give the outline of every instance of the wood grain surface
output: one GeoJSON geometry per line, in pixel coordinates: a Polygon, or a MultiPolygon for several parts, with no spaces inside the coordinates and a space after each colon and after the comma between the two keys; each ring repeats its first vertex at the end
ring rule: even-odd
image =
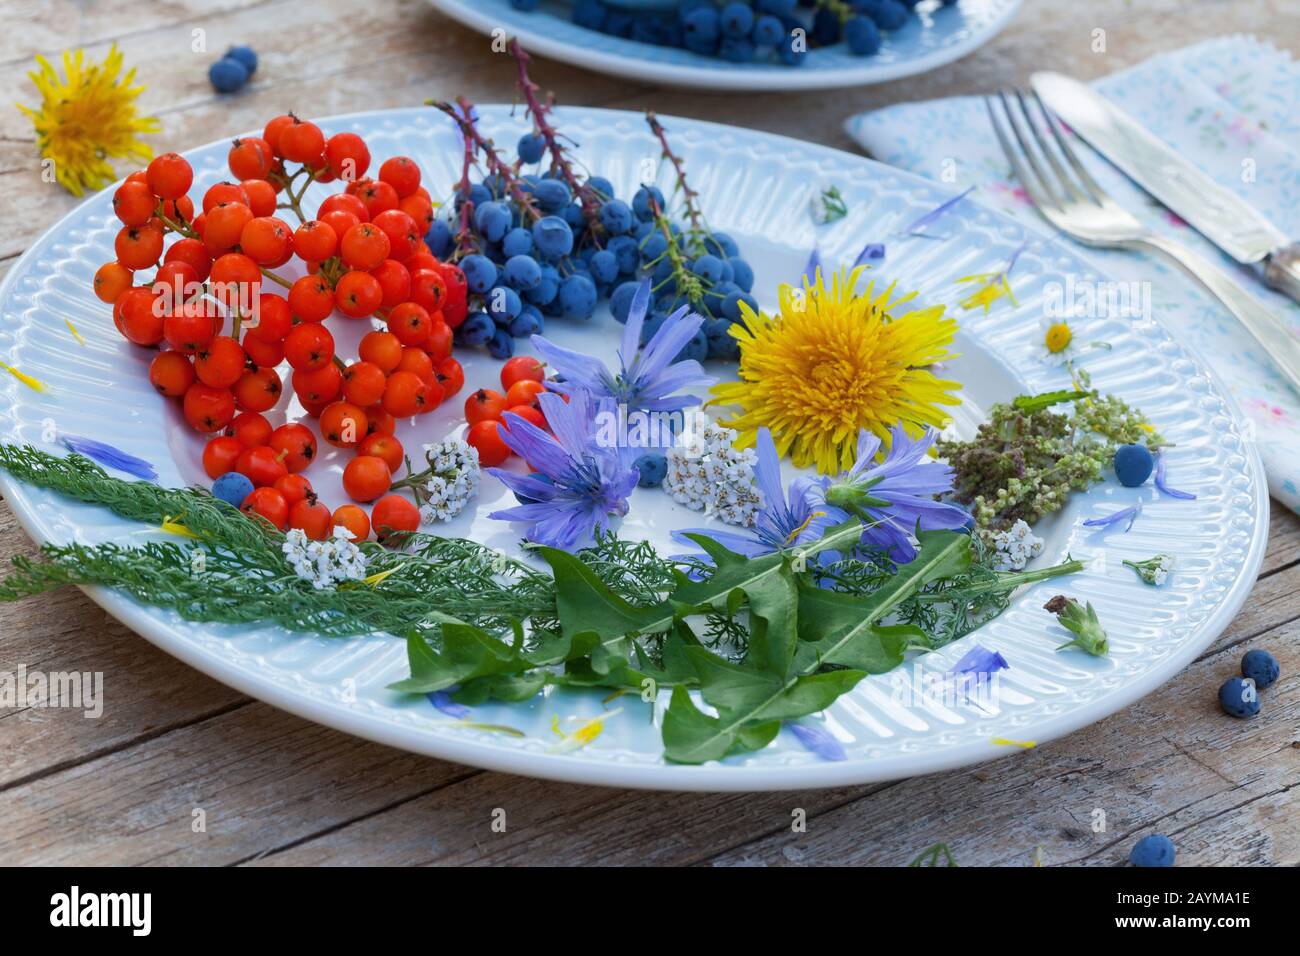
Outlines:
{"type": "MultiPolygon", "coordinates": [[[[946,842],[963,865],[1120,865],[1137,836],[1157,830],[1173,837],[1182,865],[1300,865],[1300,519],[1275,503],[1265,569],[1244,609],[1212,647],[1176,678],[1124,712],[1055,742],[966,770],[865,787],[772,794],[671,794],[611,790],[513,777],[406,754],[303,721],[243,696],[172,659],[108,616],[77,590],[0,606],[0,670],[103,671],[107,704],[99,720],[66,709],[0,708],[0,864],[702,864],[725,865],[905,864],[929,843],[946,842]],[[1249,647],[1268,648],[1284,669],[1260,716],[1244,723],[1221,715],[1214,693],[1249,647]],[[505,833],[491,827],[497,809],[505,811],[505,833]]],[[[31,102],[30,57],[80,45],[97,58],[115,41],[148,87],[142,104],[164,122],[155,149],[184,149],[250,128],[289,108],[304,116],[405,105],[462,92],[481,103],[514,100],[512,72],[482,37],[448,21],[420,0],[182,0],[79,2],[68,0],[9,0],[0,45],[0,100],[31,102]],[[205,79],[212,57],[232,42],[250,42],[262,57],[255,83],[236,96],[216,97],[205,79]]],[[[719,94],[656,88],[539,60],[533,76],[566,104],[655,110],[763,129],[853,150],[840,125],[853,112],[898,101],[975,93],[1023,82],[1034,69],[1055,68],[1087,79],[1213,35],[1253,32],[1294,53],[1300,49],[1300,20],[1288,0],[1027,0],[1017,18],[984,49],[932,74],[881,86],[799,94],[719,94]],[[1106,30],[1107,52],[1091,52],[1093,30],[1106,30]]],[[[0,114],[0,272],[77,201],[41,180],[30,125],[7,105],[0,114]]],[[[5,504],[0,503],[0,562],[36,551],[5,504]]]]}

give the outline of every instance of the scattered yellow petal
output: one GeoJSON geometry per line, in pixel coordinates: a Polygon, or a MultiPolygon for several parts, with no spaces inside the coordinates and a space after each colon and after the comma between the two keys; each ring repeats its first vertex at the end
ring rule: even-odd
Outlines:
{"type": "Polygon", "coordinates": [[[986,315],[993,303],[1004,297],[1009,298],[1012,303],[1017,305],[1005,272],[978,274],[957,279],[957,283],[972,282],[983,283],[971,295],[959,302],[960,307],[969,310],[981,305],[986,315]]]}
{"type": "Polygon", "coordinates": [[[164,516],[163,520],[159,526],[162,531],[180,536],[192,538],[197,538],[200,536],[181,523],[181,516],[164,516]]]}
{"type": "Polygon", "coordinates": [[[47,387],[39,380],[27,374],[12,366],[0,362],[0,367],[7,371],[17,379],[24,384],[35,391],[44,393],[47,387]]]}
{"type": "Polygon", "coordinates": [[[400,569],[400,564],[366,577],[362,581],[362,583],[373,587],[400,569]]]}
{"type": "Polygon", "coordinates": [[[569,750],[578,749],[595,740],[604,731],[604,721],[622,712],[621,707],[588,720],[571,733],[564,732],[561,728],[559,715],[552,716],[551,731],[561,738],[561,742],[553,749],[560,750],[569,750]]]}
{"type": "Polygon", "coordinates": [[[71,321],[70,319],[65,319],[65,324],[79,345],[85,346],[87,343],[83,336],[71,321]]]}
{"type": "Polygon", "coordinates": [[[999,737],[991,738],[991,743],[995,745],[1006,746],[1014,746],[1026,749],[1030,749],[1036,747],[1036,741],[1022,741],[999,737]]]}

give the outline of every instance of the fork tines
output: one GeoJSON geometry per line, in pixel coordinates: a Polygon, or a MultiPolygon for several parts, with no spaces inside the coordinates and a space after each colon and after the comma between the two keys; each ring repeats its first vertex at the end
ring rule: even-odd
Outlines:
{"type": "Polygon", "coordinates": [[[993,130],[1016,176],[1037,206],[1060,210],[1077,203],[1104,204],[1106,195],[1080,162],[1058,127],[1058,122],[1048,111],[1035,92],[1003,91],[985,98],[993,130]],[[1008,126],[1018,148],[1014,147],[1004,128],[1008,126]],[[1061,162],[1062,157],[1072,172],[1072,176],[1061,162]],[[1051,132],[1045,136],[1043,126],[1051,132]]]}

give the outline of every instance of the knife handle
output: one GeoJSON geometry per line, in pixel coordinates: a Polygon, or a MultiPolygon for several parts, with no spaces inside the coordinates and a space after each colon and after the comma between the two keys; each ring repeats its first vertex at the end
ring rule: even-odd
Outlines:
{"type": "Polygon", "coordinates": [[[1288,379],[1295,390],[1300,394],[1300,339],[1283,323],[1227,274],[1197,253],[1177,242],[1160,235],[1149,234],[1136,241],[1166,256],[1204,286],[1234,315],[1259,344],[1278,370],[1288,379]]]}
{"type": "Polygon", "coordinates": [[[1264,277],[1268,286],[1287,295],[1300,303],[1300,243],[1289,245],[1272,253],[1265,262],[1264,277]]]}

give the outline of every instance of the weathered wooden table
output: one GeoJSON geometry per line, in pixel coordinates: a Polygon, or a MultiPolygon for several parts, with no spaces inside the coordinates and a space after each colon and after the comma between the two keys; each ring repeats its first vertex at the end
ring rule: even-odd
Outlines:
{"type": "MultiPolygon", "coordinates": [[[[1300,520],[1275,504],[1268,553],[1258,584],[1242,612],[1215,644],[1176,679],[1131,708],[1060,741],[967,770],[875,786],[777,794],[677,795],[608,790],[504,776],[399,752],[311,724],[239,694],[157,651],[75,590],[0,608],[0,670],[103,671],[107,701],[100,720],[59,709],[0,709],[0,864],[449,863],[906,863],[925,845],[947,841],[961,864],[1117,864],[1139,834],[1158,829],[1175,839],[1181,864],[1300,864],[1300,624],[1300,520]],[[1214,692],[1249,647],[1266,647],[1280,658],[1284,673],[1263,715],[1245,723],[1221,715],[1214,692]],[[492,832],[492,810],[507,810],[507,832],[492,832]],[[807,811],[807,833],[790,829],[794,809],[807,811]],[[1098,807],[1106,813],[1104,833],[1091,826],[1098,807]],[[207,829],[194,832],[199,809],[207,829]]],[[[148,86],[143,105],[164,122],[156,149],[183,149],[252,127],[289,108],[305,116],[406,105],[462,91],[479,103],[513,100],[513,72],[482,37],[451,23],[419,0],[175,0],[146,4],[124,0],[10,0],[0,41],[0,102],[31,101],[30,56],[82,45],[97,58],[115,40],[148,86]],[[251,42],[262,57],[255,83],[237,96],[215,98],[205,78],[208,62],[231,42],[251,42]],[[211,52],[192,52],[199,37],[211,52]]],[[[1017,19],[985,49],[933,74],[883,86],[802,94],[717,95],[637,85],[541,60],[534,77],[567,104],[654,110],[760,128],[852,149],[839,124],[853,111],[898,101],[992,90],[1048,66],[1088,78],[1213,35],[1248,31],[1300,52],[1300,23],[1289,0],[1028,0],[1017,19]],[[1093,29],[1107,30],[1106,54],[1091,52],[1093,29]]],[[[0,109],[0,267],[6,269],[35,237],[76,204],[69,195],[41,181],[30,126],[7,104],[0,109]]],[[[0,560],[35,551],[7,507],[0,504],[0,560]]]]}

